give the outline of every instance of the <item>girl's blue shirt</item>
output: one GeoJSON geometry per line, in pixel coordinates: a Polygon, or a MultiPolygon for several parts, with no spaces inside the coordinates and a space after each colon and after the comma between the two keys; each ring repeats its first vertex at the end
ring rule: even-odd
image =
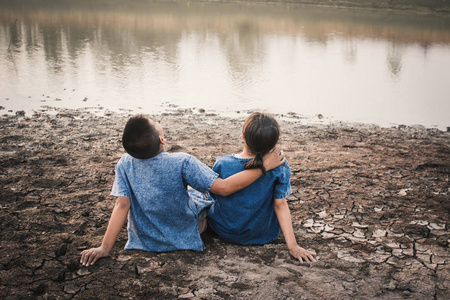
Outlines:
{"type": "MultiPolygon", "coordinates": [[[[246,245],[247,244],[265,244],[274,240],[278,235],[280,231],[280,227],[274,209],[274,199],[282,199],[291,194],[290,175],[291,172],[287,162],[275,169],[268,172],[246,188],[227,197],[211,194],[215,201],[208,212],[208,225],[220,236],[233,243],[246,245]]],[[[243,170],[245,165],[251,159],[245,158],[240,158],[234,155],[228,155],[226,156],[218,157],[214,166],[213,170],[218,173],[220,178],[224,179],[243,170]]]]}
{"type": "Polygon", "coordinates": [[[150,159],[136,159],[127,154],[123,155],[116,166],[116,174],[111,195],[116,196],[124,196],[130,198],[131,206],[128,216],[128,240],[124,249],[135,249],[158,252],[188,249],[198,251],[204,250],[204,245],[200,237],[197,221],[200,217],[213,202],[207,200],[198,192],[207,193],[215,181],[218,175],[204,164],[194,157],[185,153],[177,153],[171,154],[163,152],[150,159]],[[187,190],[188,185],[199,191],[195,193],[187,190]]]}

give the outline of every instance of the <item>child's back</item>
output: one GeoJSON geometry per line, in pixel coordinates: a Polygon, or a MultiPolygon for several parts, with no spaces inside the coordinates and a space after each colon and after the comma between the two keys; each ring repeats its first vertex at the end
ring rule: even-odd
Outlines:
{"type": "MultiPolygon", "coordinates": [[[[208,212],[208,223],[215,232],[232,243],[243,244],[265,244],[274,240],[278,235],[280,231],[280,226],[274,208],[274,199],[279,199],[286,198],[291,192],[291,186],[289,181],[290,175],[290,169],[286,161],[283,165],[269,172],[246,188],[227,197],[223,197],[218,195],[212,195],[215,201],[208,212]]],[[[241,158],[236,155],[228,155],[217,158],[216,164],[214,165],[213,170],[218,173],[220,178],[226,178],[243,170],[246,163],[250,161],[250,158],[241,158]]]]}
{"type": "Polygon", "coordinates": [[[166,152],[161,152],[155,157],[143,160],[134,158],[127,154],[123,155],[116,167],[116,177],[111,194],[115,196],[122,196],[130,198],[131,204],[130,213],[128,217],[129,239],[124,249],[137,249],[156,252],[189,249],[199,251],[204,249],[197,225],[198,217],[202,210],[209,205],[205,200],[203,207],[199,206],[199,202],[193,203],[185,187],[188,185],[203,193],[207,193],[218,176],[205,165],[193,157],[185,153],[170,154],[166,152]]]}

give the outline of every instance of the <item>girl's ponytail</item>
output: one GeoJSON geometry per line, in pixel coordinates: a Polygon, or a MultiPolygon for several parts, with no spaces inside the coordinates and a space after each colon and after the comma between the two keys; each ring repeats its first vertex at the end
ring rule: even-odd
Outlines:
{"type": "Polygon", "coordinates": [[[264,175],[267,171],[266,170],[263,163],[263,159],[264,153],[258,152],[253,159],[246,163],[244,167],[244,169],[250,169],[261,168],[261,169],[264,175]]]}
{"type": "Polygon", "coordinates": [[[243,127],[243,137],[247,147],[255,156],[253,159],[246,163],[244,169],[260,168],[265,175],[266,173],[263,162],[263,156],[268,152],[274,148],[278,141],[280,133],[279,126],[276,120],[271,115],[262,113],[252,113],[246,120],[243,127]]]}

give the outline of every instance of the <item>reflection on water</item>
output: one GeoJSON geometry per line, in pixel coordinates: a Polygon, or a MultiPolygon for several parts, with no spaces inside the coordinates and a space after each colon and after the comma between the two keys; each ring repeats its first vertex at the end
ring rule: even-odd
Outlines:
{"type": "Polygon", "coordinates": [[[116,1],[0,1],[0,93],[0,105],[10,109],[37,109],[42,105],[70,107],[102,106],[112,110],[123,108],[146,112],[158,110],[163,103],[169,102],[185,107],[200,107],[228,112],[249,109],[263,109],[273,112],[294,112],[306,115],[322,114],[338,120],[374,122],[384,125],[391,123],[420,124],[442,128],[449,125],[450,89],[447,83],[450,76],[450,18],[371,11],[261,5],[178,2],[116,1]]]}

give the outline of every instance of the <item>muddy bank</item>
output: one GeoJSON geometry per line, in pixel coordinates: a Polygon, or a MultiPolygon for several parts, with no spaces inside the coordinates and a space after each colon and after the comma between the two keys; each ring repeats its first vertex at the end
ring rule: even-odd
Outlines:
{"type": "MultiPolygon", "coordinates": [[[[110,257],[101,259],[96,265],[86,268],[79,265],[79,251],[100,244],[115,200],[109,193],[114,177],[114,165],[122,154],[120,138],[127,115],[110,113],[105,116],[96,116],[84,110],[60,110],[57,115],[0,116],[0,299],[93,299],[150,298],[225,299],[229,298],[282,299],[448,299],[450,286],[449,249],[450,135],[446,132],[418,127],[381,128],[377,126],[344,124],[326,125],[306,125],[298,115],[278,116],[283,130],[282,143],[292,170],[293,193],[289,198],[295,232],[300,245],[317,251],[321,262],[303,265],[289,256],[281,234],[274,243],[264,246],[236,246],[227,243],[210,231],[202,235],[207,249],[203,252],[181,251],[162,254],[122,250],[126,241],[125,227],[110,257]]],[[[240,134],[242,123],[248,113],[242,113],[240,118],[227,118],[194,110],[173,111],[156,117],[165,130],[169,152],[183,151],[194,155],[210,166],[217,156],[241,150],[240,134]]]]}

